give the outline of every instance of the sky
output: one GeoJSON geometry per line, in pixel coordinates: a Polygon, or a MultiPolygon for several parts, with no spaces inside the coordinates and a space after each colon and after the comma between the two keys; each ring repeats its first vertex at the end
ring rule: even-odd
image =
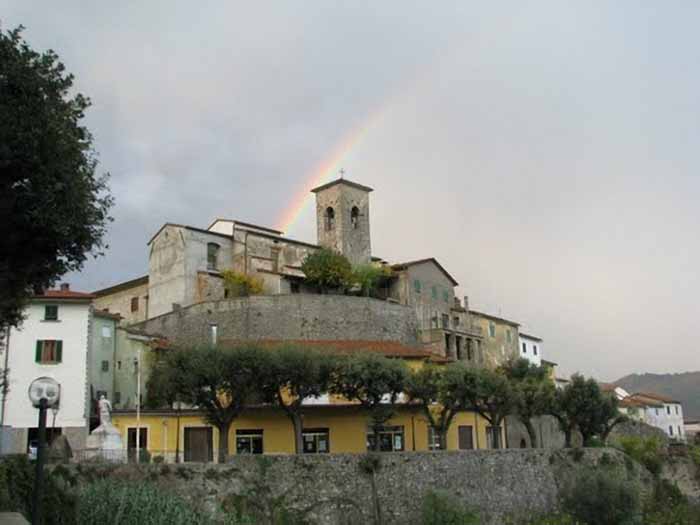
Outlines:
{"type": "Polygon", "coordinates": [[[23,23],[26,38],[36,50],[54,49],[76,79],[76,89],[93,99],[85,122],[94,135],[102,171],[111,173],[111,190],[116,200],[106,256],[87,262],[83,272],[65,277],[75,289],[94,290],[147,273],[147,241],[165,221],[205,227],[218,216],[283,228],[288,237],[316,242],[313,201],[306,193],[316,183],[334,179],[342,167],[346,178],[371,186],[372,253],[393,263],[435,256],[460,283],[458,295],[468,295],[472,307],[521,322],[524,331],[543,337],[545,357],[560,364],[561,375],[577,371],[610,381],[632,372],[677,372],[700,369],[699,329],[700,115],[700,3],[692,2],[615,1],[451,2],[231,2],[105,2],[0,0],[0,24],[5,31],[23,23]]]}

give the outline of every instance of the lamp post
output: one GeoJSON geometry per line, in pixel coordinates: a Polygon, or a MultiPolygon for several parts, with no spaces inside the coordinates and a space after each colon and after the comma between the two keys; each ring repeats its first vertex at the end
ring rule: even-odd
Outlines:
{"type": "Polygon", "coordinates": [[[38,439],[37,455],[34,488],[32,499],[32,525],[38,525],[41,520],[41,500],[43,485],[43,469],[45,461],[46,451],[46,426],[47,408],[57,406],[60,399],[60,385],[55,379],[47,377],[41,377],[36,379],[31,383],[28,391],[28,395],[31,402],[35,407],[39,408],[38,439]]]}

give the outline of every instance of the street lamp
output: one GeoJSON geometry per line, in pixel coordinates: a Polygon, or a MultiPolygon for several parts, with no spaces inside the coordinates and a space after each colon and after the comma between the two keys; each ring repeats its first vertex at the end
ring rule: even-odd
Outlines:
{"type": "Polygon", "coordinates": [[[47,408],[57,406],[60,399],[60,385],[55,379],[47,377],[41,377],[34,380],[30,385],[28,391],[29,398],[33,406],[39,408],[38,441],[36,467],[34,489],[32,499],[32,525],[40,524],[40,516],[41,510],[40,506],[43,481],[43,469],[45,461],[46,437],[46,416],[47,408]]]}

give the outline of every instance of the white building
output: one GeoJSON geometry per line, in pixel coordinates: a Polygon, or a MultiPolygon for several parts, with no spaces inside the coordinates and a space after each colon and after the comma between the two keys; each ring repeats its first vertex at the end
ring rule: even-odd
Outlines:
{"type": "Polygon", "coordinates": [[[519,352],[520,357],[528,359],[532,363],[538,366],[542,363],[542,339],[537,337],[520,332],[519,335],[519,352]]]}
{"type": "Polygon", "coordinates": [[[87,361],[91,318],[91,305],[93,295],[71,291],[66,283],[59,290],[48,290],[43,295],[34,297],[25,311],[25,319],[20,328],[8,330],[3,366],[8,370],[8,381],[9,389],[0,402],[0,422],[4,435],[3,452],[24,453],[37,439],[38,411],[31,403],[28,397],[28,388],[33,380],[40,377],[51,377],[61,385],[59,410],[49,410],[47,417],[47,433],[49,439],[58,434],[65,435],[73,449],[83,449],[88,432],[90,407],[89,402],[87,361]]]}
{"type": "Polygon", "coordinates": [[[665,396],[653,393],[636,393],[627,397],[621,401],[621,405],[629,416],[644,422],[649,425],[656,427],[664,431],[669,438],[684,441],[686,440],[682,406],[680,402],[665,396]]]}

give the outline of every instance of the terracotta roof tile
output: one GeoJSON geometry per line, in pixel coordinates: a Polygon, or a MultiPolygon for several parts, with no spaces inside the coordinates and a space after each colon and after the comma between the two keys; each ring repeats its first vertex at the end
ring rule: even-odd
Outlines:
{"type": "Polygon", "coordinates": [[[78,292],[70,290],[46,290],[41,294],[33,296],[34,299],[93,299],[96,295],[89,293],[78,292]]]}

